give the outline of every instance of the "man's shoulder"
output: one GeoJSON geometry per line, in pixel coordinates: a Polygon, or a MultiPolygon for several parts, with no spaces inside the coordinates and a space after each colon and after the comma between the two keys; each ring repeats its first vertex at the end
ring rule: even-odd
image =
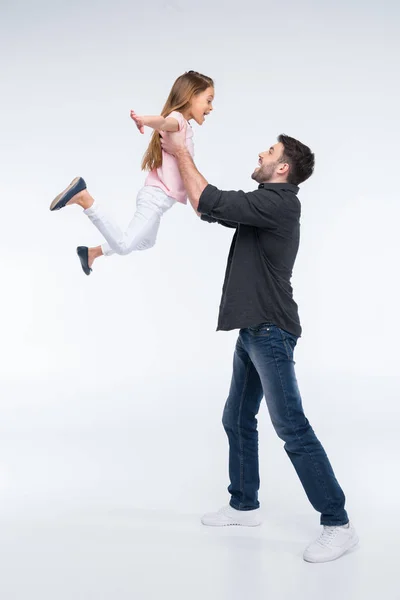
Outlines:
{"type": "Polygon", "coordinates": [[[291,204],[300,206],[300,201],[298,197],[299,187],[293,184],[267,184],[261,184],[258,188],[251,193],[260,195],[260,197],[267,197],[273,201],[274,198],[278,202],[285,204],[291,204]]]}
{"type": "Polygon", "coordinates": [[[287,201],[290,202],[299,202],[297,194],[299,188],[293,185],[285,186],[278,184],[274,186],[273,184],[265,185],[267,184],[260,184],[257,188],[250,191],[246,192],[246,194],[255,198],[264,199],[268,199],[272,202],[276,201],[277,202],[287,201]]]}

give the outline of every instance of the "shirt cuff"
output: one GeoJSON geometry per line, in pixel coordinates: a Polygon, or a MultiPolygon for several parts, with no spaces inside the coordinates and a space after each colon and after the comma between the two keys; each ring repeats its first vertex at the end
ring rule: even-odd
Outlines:
{"type": "Polygon", "coordinates": [[[211,216],[213,210],[217,201],[217,193],[216,195],[217,188],[209,183],[201,194],[197,210],[199,213],[211,216]]]}
{"type": "MultiPolygon", "coordinates": [[[[218,220],[205,214],[201,214],[200,219],[203,221],[210,223],[216,223],[217,221],[218,220]]],[[[198,212],[200,212],[199,210],[198,212]]]]}

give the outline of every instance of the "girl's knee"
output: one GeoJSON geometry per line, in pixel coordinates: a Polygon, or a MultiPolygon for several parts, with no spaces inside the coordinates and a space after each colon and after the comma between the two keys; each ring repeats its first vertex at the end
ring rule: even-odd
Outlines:
{"type": "Polygon", "coordinates": [[[142,251],[147,250],[151,248],[155,245],[155,242],[150,240],[142,240],[139,242],[135,242],[128,245],[125,243],[120,243],[115,249],[116,253],[120,255],[127,255],[135,251],[142,251]]]}
{"type": "Polygon", "coordinates": [[[131,249],[125,245],[123,244],[119,244],[115,249],[116,253],[122,256],[129,254],[131,251],[131,249]]]}
{"type": "Polygon", "coordinates": [[[151,248],[155,245],[155,241],[148,240],[144,240],[137,246],[136,250],[141,251],[147,250],[151,248]]]}

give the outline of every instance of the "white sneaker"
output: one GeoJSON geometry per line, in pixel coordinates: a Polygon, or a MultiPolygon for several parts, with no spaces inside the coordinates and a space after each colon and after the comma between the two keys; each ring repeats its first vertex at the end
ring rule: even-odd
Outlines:
{"type": "Polygon", "coordinates": [[[240,526],[253,527],[261,525],[262,521],[260,517],[260,509],[249,510],[247,511],[242,511],[235,509],[229,505],[222,508],[217,512],[205,514],[202,518],[201,521],[204,525],[217,527],[228,526],[240,526]]]}
{"type": "Polygon", "coordinates": [[[322,533],[317,540],[308,546],[304,553],[303,557],[305,561],[313,563],[321,563],[335,560],[354,547],[358,544],[359,540],[358,536],[351,523],[347,526],[324,526],[322,533]]]}

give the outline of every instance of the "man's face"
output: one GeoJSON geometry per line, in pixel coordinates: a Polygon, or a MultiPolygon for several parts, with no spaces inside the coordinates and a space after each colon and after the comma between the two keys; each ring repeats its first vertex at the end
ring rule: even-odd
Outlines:
{"type": "Polygon", "coordinates": [[[252,174],[252,179],[259,183],[277,181],[282,181],[282,175],[280,172],[285,163],[280,162],[284,151],[284,147],[282,143],[278,142],[266,151],[259,154],[258,166],[252,174]]]}

